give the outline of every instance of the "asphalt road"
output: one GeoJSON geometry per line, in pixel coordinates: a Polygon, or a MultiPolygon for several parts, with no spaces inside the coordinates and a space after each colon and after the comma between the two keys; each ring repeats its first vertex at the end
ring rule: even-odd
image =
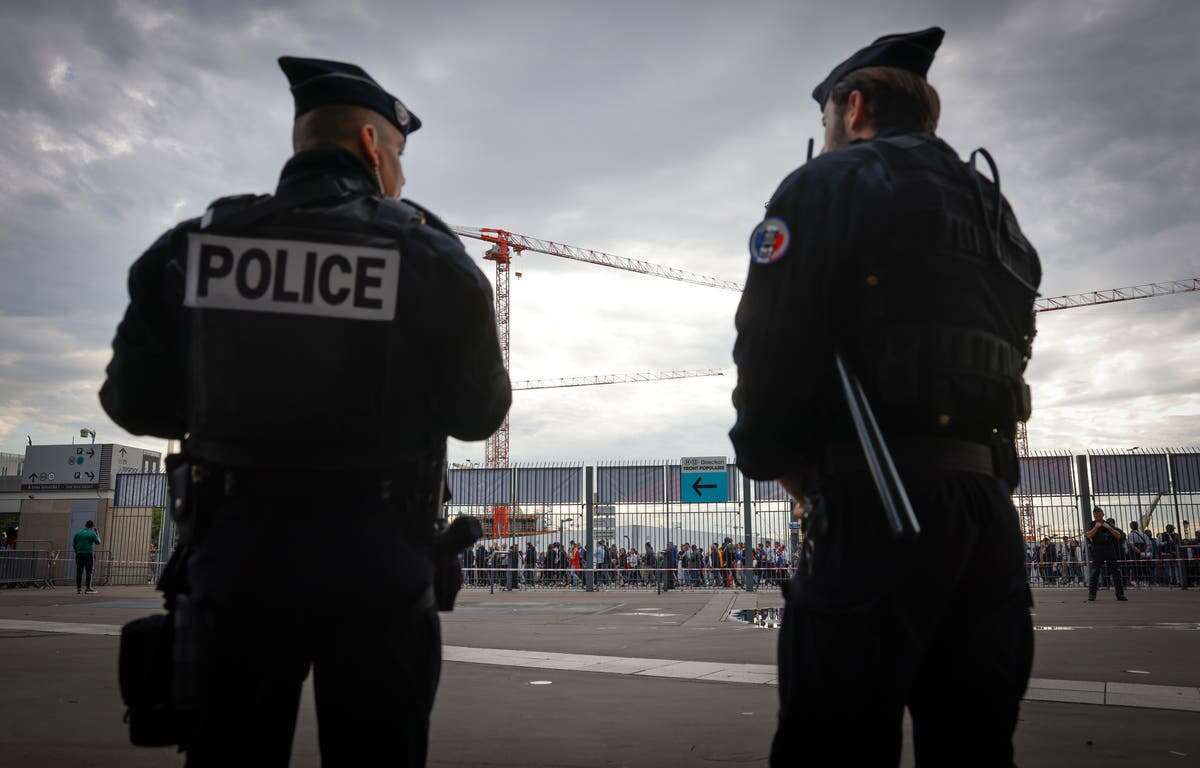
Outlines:
{"type": "MultiPolygon", "coordinates": [[[[578,766],[765,765],[776,712],[776,689],[770,686],[455,662],[445,664],[431,735],[431,765],[578,766]]],[[[775,632],[722,620],[728,608],[778,605],[778,595],[527,592],[496,594],[466,592],[459,610],[442,618],[447,645],[628,657],[765,664],[774,662],[775,632]]],[[[0,678],[0,765],[161,766],[182,764],[170,750],[141,750],[127,746],[116,682],[116,637],[0,629],[5,672],[0,678]]],[[[1131,591],[1129,603],[1115,603],[1110,593],[1089,604],[1080,589],[1035,591],[1037,636],[1034,677],[1200,687],[1200,593],[1131,591]]],[[[1200,765],[1200,713],[1170,710],[1026,701],[1015,740],[1021,765],[1200,765]]],[[[156,609],[160,602],[149,588],[112,588],[84,598],[67,591],[0,590],[0,619],[113,626],[156,609]]],[[[305,692],[296,735],[295,765],[317,765],[315,720],[310,690],[305,692]]]]}

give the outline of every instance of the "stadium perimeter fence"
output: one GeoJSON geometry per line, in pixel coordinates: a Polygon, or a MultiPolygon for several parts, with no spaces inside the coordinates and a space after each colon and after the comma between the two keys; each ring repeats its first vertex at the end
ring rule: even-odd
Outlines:
{"type": "MultiPolygon", "coordinates": [[[[464,559],[467,584],[475,588],[686,589],[772,588],[787,579],[805,544],[799,524],[792,520],[792,502],[778,482],[749,480],[733,464],[727,465],[728,501],[693,503],[682,499],[680,464],[669,461],[517,464],[505,468],[455,467],[448,471],[449,494],[443,514],[449,519],[468,514],[480,520],[485,537],[464,559]],[[770,556],[713,565],[712,548],[728,541],[743,552],[769,552],[770,556]],[[668,553],[668,542],[678,552],[686,545],[700,549],[700,562],[668,553]],[[622,564],[620,551],[638,550],[637,565],[622,564]],[[552,544],[561,548],[562,559],[548,559],[552,544]],[[572,561],[571,544],[579,546],[580,558],[572,561]],[[600,545],[609,556],[598,560],[600,545]]],[[[1132,521],[1153,535],[1152,545],[1144,555],[1125,550],[1124,572],[1136,586],[1200,585],[1200,543],[1196,527],[1200,514],[1200,448],[1036,454],[1021,460],[1022,484],[1017,506],[1029,505],[1023,522],[1028,576],[1034,586],[1076,586],[1087,581],[1091,557],[1085,533],[1097,506],[1128,532],[1132,521]],[[1180,546],[1163,545],[1159,538],[1169,524],[1179,537],[1180,546]]],[[[118,477],[111,507],[100,528],[104,544],[96,553],[94,584],[144,584],[156,580],[176,542],[176,529],[169,515],[166,476],[160,473],[126,473],[118,477]]],[[[0,585],[60,585],[74,582],[75,554],[46,542],[18,540],[18,549],[0,551],[0,585]]]]}
{"type": "MultiPolygon", "coordinates": [[[[733,464],[727,466],[729,496],[726,502],[690,503],[681,498],[681,465],[669,461],[517,464],[504,468],[452,467],[446,517],[473,516],[481,522],[485,539],[463,558],[468,586],[490,589],[751,589],[776,587],[795,568],[806,543],[798,523],[792,520],[792,501],[778,482],[747,479],[733,464]],[[741,548],[742,559],[729,564],[713,560],[712,549],[728,541],[741,548]],[[700,548],[699,564],[676,554],[686,548],[700,548]],[[636,566],[622,561],[621,550],[638,552],[636,566]],[[576,546],[581,557],[571,558],[576,546]]],[[[1090,574],[1091,549],[1085,534],[1096,506],[1128,533],[1133,522],[1153,537],[1144,554],[1122,546],[1125,581],[1137,587],[1200,584],[1200,544],[1194,524],[1200,514],[1200,450],[1192,449],[1094,451],[1079,455],[1062,452],[1039,452],[1021,459],[1022,484],[1014,505],[1025,510],[1022,520],[1027,570],[1031,585],[1052,587],[1085,585],[1090,574]],[[1173,527],[1179,544],[1161,542],[1167,524],[1173,527]]]]}

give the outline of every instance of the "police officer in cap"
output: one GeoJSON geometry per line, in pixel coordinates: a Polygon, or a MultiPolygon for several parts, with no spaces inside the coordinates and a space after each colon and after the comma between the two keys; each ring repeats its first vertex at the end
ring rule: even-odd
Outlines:
{"type": "Polygon", "coordinates": [[[994,166],[989,180],[935,135],[941,102],[925,77],[945,32],[935,28],[880,38],[839,65],[813,91],[826,130],[823,152],[783,180],[751,238],[749,274],[736,318],[737,420],[730,434],[741,469],[753,479],[779,480],[796,499],[808,498],[813,557],[791,584],[780,641],[780,716],[771,764],[834,764],[851,751],[860,765],[896,764],[900,759],[902,711],[910,709],[918,764],[1011,764],[1011,739],[1031,665],[1032,630],[1020,532],[1010,493],[1018,481],[1014,436],[1017,423],[1030,414],[1029,390],[1022,379],[1034,336],[1033,303],[1041,275],[1039,261],[1000,191],[994,166]],[[914,543],[895,538],[884,517],[835,372],[835,350],[859,378],[885,435],[922,530],[914,543]]]}
{"type": "Polygon", "coordinates": [[[422,121],[359,67],[339,62],[285,57],[278,60],[295,96],[294,155],[284,166],[274,195],[219,198],[204,215],[168,230],[132,267],[129,278],[130,304],[117,332],[100,400],[113,420],[131,432],[183,440],[183,456],[172,465],[172,489],[188,554],[180,575],[165,591],[176,612],[174,703],[187,720],[180,738],[190,765],[287,765],[303,681],[312,667],[323,762],[342,765],[425,764],[429,719],[440,670],[440,633],[435,594],[434,525],[445,485],[445,439],[484,440],[501,424],[511,402],[510,383],[501,358],[490,285],[452,232],[433,214],[399,196],[404,181],[400,154],[422,121]]]}

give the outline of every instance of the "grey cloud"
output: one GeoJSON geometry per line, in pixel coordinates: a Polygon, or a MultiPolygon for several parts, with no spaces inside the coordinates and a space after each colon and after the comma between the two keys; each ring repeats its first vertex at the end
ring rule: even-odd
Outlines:
{"type": "MultiPolygon", "coordinates": [[[[1189,109],[1200,93],[1193,61],[1200,9],[1186,2],[1098,3],[1074,2],[783,3],[467,3],[111,3],[7,4],[0,12],[0,207],[0,360],[15,349],[8,328],[67,328],[59,350],[94,352],[95,370],[19,352],[28,365],[0,367],[0,411],[11,424],[0,449],[18,448],[25,429],[70,431],[63,413],[103,421],[93,397],[39,405],[99,381],[106,346],[123,309],[127,265],[164,230],[225,193],[270,191],[287,152],[291,104],[274,58],[283,53],[353,59],[402,97],[427,123],[406,152],[407,192],[457,224],[495,226],[741,280],[745,273],[745,240],[776,183],[803,159],[804,141],[821,130],[809,91],[834,63],[881,33],[939,23],[950,32],[930,78],[944,96],[943,136],[962,152],[986,144],[999,159],[1004,188],[1046,264],[1045,292],[1062,293],[1200,274],[1199,158],[1189,109]],[[17,390],[45,390],[44,402],[17,390]]],[[[514,283],[513,374],[518,377],[729,365],[734,297],[526,254],[516,265],[527,277],[514,283]]],[[[1200,336],[1188,296],[1072,312],[1069,322],[1044,318],[1030,377],[1047,406],[1031,422],[1031,438],[1043,447],[1123,440],[1112,428],[1158,430],[1178,443],[1200,432],[1200,415],[1166,416],[1188,406],[1186,359],[1167,374],[1157,363],[1200,336]],[[1125,345],[1142,349],[1139,366],[1091,378],[1095,357],[1125,345]],[[1147,409],[1137,424],[1123,415],[1132,402],[1147,409]],[[1078,349],[1077,338],[1107,346],[1105,350],[1078,349]]],[[[730,381],[696,381],[519,395],[513,414],[514,457],[674,455],[699,444],[727,450],[730,381]]],[[[483,453],[479,446],[455,446],[464,455],[483,453]]]]}

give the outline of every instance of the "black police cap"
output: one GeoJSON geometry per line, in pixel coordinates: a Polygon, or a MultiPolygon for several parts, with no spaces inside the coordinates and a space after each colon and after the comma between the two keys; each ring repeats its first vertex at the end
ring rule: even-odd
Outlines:
{"type": "Polygon", "coordinates": [[[812,95],[822,110],[833,89],[838,82],[854,71],[869,67],[889,67],[901,69],[925,77],[933,61],[936,52],[943,40],[946,31],[939,27],[932,27],[920,31],[882,36],[870,45],[861,49],[840,64],[814,89],[812,95]]]}
{"type": "Polygon", "coordinates": [[[361,68],[353,64],[325,60],[284,56],[277,60],[289,82],[295,102],[295,119],[320,106],[339,104],[356,105],[375,111],[384,117],[406,136],[420,128],[421,120],[405,107],[403,103],[385,90],[361,68]]]}

